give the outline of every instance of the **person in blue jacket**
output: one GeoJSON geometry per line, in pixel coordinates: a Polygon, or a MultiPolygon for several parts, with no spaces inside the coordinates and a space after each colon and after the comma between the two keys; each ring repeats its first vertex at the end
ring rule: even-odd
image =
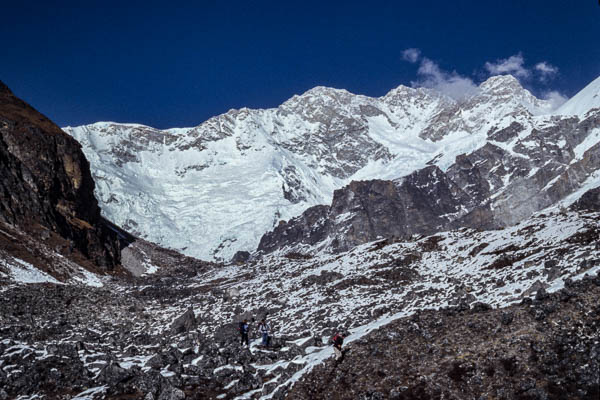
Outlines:
{"type": "Polygon", "coordinates": [[[241,345],[244,345],[249,346],[249,341],[248,337],[249,327],[248,321],[249,320],[245,319],[239,324],[239,331],[241,335],[241,345]]]}

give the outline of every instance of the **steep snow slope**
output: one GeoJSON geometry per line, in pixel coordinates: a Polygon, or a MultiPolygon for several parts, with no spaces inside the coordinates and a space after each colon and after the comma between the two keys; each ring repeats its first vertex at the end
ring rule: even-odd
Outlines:
{"type": "Polygon", "coordinates": [[[146,126],[105,122],[64,129],[81,142],[92,167],[96,181],[96,193],[106,217],[144,238],[204,259],[228,260],[239,250],[254,251],[262,235],[279,222],[296,216],[310,206],[330,203],[333,191],[354,180],[378,178],[391,179],[401,177],[426,166],[431,160],[444,170],[453,164],[457,155],[470,152],[485,145],[489,130],[500,130],[517,121],[527,130],[547,122],[550,103],[535,98],[511,76],[498,76],[485,81],[474,96],[460,103],[432,90],[400,86],[379,99],[355,95],[344,90],[317,87],[299,96],[294,96],[276,109],[260,110],[231,110],[196,127],[160,131],[146,126]]]}
{"type": "Polygon", "coordinates": [[[555,115],[576,115],[582,117],[590,110],[594,108],[600,108],[600,77],[598,77],[573,97],[555,111],[555,115]]]}

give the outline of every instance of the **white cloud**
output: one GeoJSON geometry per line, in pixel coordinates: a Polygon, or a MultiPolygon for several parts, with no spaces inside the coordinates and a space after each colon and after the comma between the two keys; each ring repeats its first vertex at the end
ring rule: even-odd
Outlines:
{"type": "Polygon", "coordinates": [[[510,58],[505,59],[501,59],[494,62],[486,62],[485,67],[488,72],[493,75],[507,74],[511,74],[519,78],[525,78],[530,75],[530,71],[524,67],[524,59],[521,53],[508,57],[510,58]]]}
{"type": "Polygon", "coordinates": [[[558,68],[544,61],[535,65],[535,70],[538,72],[540,81],[545,82],[549,79],[555,76],[558,72],[558,68]]]}
{"type": "MultiPolygon", "coordinates": [[[[427,57],[423,57],[420,50],[415,48],[403,50],[402,55],[404,60],[413,63],[420,61],[419,67],[417,72],[419,79],[410,83],[415,87],[424,87],[433,89],[457,100],[462,100],[476,94],[481,90],[471,78],[461,75],[455,71],[450,72],[442,69],[438,64],[427,57]]],[[[523,55],[519,53],[507,58],[485,63],[485,69],[492,75],[510,74],[522,80],[529,78],[534,75],[544,82],[558,73],[558,68],[545,61],[541,61],[532,66],[526,66],[523,55]]],[[[540,98],[549,101],[554,110],[569,99],[557,91],[546,91],[540,98]]]]}
{"type": "Polygon", "coordinates": [[[450,72],[443,71],[437,64],[428,58],[424,57],[421,62],[418,72],[422,79],[411,84],[414,86],[431,88],[443,93],[455,99],[460,100],[475,94],[480,90],[476,84],[469,78],[460,75],[454,71],[450,72]]]}
{"type": "Polygon", "coordinates": [[[410,62],[411,63],[415,63],[419,60],[421,53],[420,49],[414,48],[410,48],[405,50],[402,52],[402,58],[406,61],[410,62]]]}
{"type": "Polygon", "coordinates": [[[557,91],[548,91],[542,96],[544,100],[550,101],[553,110],[555,110],[563,104],[568,100],[568,98],[557,91]]]}

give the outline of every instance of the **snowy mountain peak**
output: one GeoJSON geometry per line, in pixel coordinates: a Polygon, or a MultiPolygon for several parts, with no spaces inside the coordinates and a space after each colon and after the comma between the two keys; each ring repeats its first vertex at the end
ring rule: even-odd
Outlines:
{"type": "Polygon", "coordinates": [[[554,103],[550,101],[537,98],[528,90],[523,87],[516,77],[510,75],[501,75],[491,77],[479,85],[481,92],[474,96],[475,102],[480,103],[486,101],[491,101],[494,105],[505,109],[510,108],[516,109],[520,106],[533,115],[546,115],[552,113],[554,107],[554,103]]]}
{"type": "Polygon", "coordinates": [[[379,98],[380,100],[389,105],[396,106],[402,105],[402,103],[412,103],[417,102],[422,104],[438,102],[446,107],[457,102],[450,97],[442,93],[429,88],[419,87],[410,87],[403,85],[401,85],[391,90],[385,95],[379,98]]]}
{"type": "Polygon", "coordinates": [[[355,99],[363,96],[356,95],[344,89],[340,89],[322,86],[317,86],[307,91],[300,95],[296,95],[286,101],[277,109],[281,111],[292,110],[301,111],[299,110],[308,106],[311,110],[315,107],[328,107],[335,106],[337,107],[350,104],[355,99]]]}
{"type": "Polygon", "coordinates": [[[600,77],[598,77],[568,101],[556,110],[555,115],[575,115],[583,117],[589,110],[596,108],[600,108],[600,77]]]}
{"type": "Polygon", "coordinates": [[[308,90],[298,97],[317,97],[325,95],[327,96],[342,95],[353,95],[348,90],[324,86],[317,86],[308,90]]]}
{"type": "Polygon", "coordinates": [[[382,97],[384,99],[390,97],[396,97],[401,96],[405,97],[418,95],[420,93],[424,93],[439,94],[431,89],[410,87],[403,85],[399,85],[399,86],[390,90],[387,94],[382,97]]]}
{"type": "Polygon", "coordinates": [[[499,89],[503,90],[509,88],[516,90],[524,90],[518,79],[513,76],[509,74],[507,75],[501,75],[493,76],[489,78],[485,81],[480,84],[480,88],[484,90],[495,90],[499,89]]]}

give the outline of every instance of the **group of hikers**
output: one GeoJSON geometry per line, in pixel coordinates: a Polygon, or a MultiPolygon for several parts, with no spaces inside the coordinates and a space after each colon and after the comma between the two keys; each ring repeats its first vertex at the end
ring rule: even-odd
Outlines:
{"type": "MultiPolygon", "coordinates": [[[[266,318],[262,318],[258,325],[258,331],[261,336],[261,346],[265,347],[269,347],[271,343],[271,327],[269,323],[267,323],[266,318]]],[[[345,333],[336,333],[331,339],[331,343],[333,347],[336,361],[341,361],[345,352],[341,350],[343,343],[348,334],[344,332],[345,333]]],[[[239,324],[239,330],[241,337],[241,345],[249,347],[249,336],[250,324],[248,319],[243,319],[239,324]]],[[[252,322],[255,322],[254,318],[252,318],[252,322]]]]}
{"type": "MultiPolygon", "coordinates": [[[[267,323],[265,318],[262,318],[258,326],[258,331],[262,338],[261,345],[264,347],[269,347],[271,340],[271,326],[267,323]]],[[[248,320],[244,319],[239,325],[239,331],[241,335],[241,344],[244,345],[249,346],[249,336],[250,325],[248,320]]],[[[254,322],[254,317],[251,321],[254,322]]]]}

